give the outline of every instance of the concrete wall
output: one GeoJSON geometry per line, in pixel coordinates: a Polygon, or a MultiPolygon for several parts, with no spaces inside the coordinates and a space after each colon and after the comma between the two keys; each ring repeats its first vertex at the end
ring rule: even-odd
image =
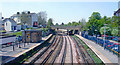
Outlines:
{"type": "Polygon", "coordinates": [[[22,39],[24,43],[30,43],[28,42],[33,43],[37,43],[41,41],[42,39],[42,31],[41,30],[37,31],[39,30],[24,30],[26,31],[22,31],[22,39]]]}

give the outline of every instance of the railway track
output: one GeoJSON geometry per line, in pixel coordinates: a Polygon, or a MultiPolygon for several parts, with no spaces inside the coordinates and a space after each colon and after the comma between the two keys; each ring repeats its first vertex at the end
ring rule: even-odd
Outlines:
{"type": "Polygon", "coordinates": [[[61,40],[59,48],[56,50],[56,53],[53,60],[51,62],[52,64],[50,65],[53,65],[56,59],[59,55],[61,51],[63,44],[63,37],[61,37],[61,40]]]}
{"type": "Polygon", "coordinates": [[[66,37],[65,38],[65,44],[64,53],[62,57],[61,65],[64,65],[65,61],[67,48],[67,44],[66,37]]]}
{"type": "Polygon", "coordinates": [[[94,61],[87,51],[81,43],[77,38],[73,38],[74,42],[75,40],[76,45],[80,52],[79,54],[81,55],[83,62],[87,65],[93,64],[91,65],[96,65],[94,61]]]}
{"type": "Polygon", "coordinates": [[[69,42],[68,42],[70,46],[70,49],[69,49],[71,53],[70,52],[71,58],[71,62],[68,62],[72,64],[70,65],[73,65],[73,54],[71,42],[68,36],[67,37],[67,38],[69,42]]]}
{"type": "Polygon", "coordinates": [[[42,57],[38,59],[35,63],[41,63],[41,65],[45,65],[43,64],[48,63],[48,59],[49,60],[51,55],[53,54],[54,50],[54,48],[55,50],[58,45],[59,40],[60,41],[59,37],[57,36],[56,40],[50,47],[42,56],[42,57]]]}
{"type": "Polygon", "coordinates": [[[34,58],[30,63],[30,64],[39,63],[41,64],[39,65],[55,65],[55,63],[59,63],[61,65],[65,65],[65,63],[72,63],[69,65],[73,65],[74,62],[79,64],[81,65],[85,64],[83,65],[89,65],[91,64],[96,65],[94,61],[87,51],[84,47],[80,40],[71,36],[56,35],[49,41],[50,45],[44,49],[44,47],[37,55],[37,56],[32,57],[34,58]],[[73,43],[74,41],[74,45],[73,43]]]}
{"type": "MultiPolygon", "coordinates": [[[[51,40],[47,43],[51,44],[47,47],[40,49],[41,50],[37,52],[39,53],[37,53],[33,56],[30,58],[28,59],[31,59],[29,63],[32,64],[36,62],[45,52],[49,49],[53,42],[54,43],[56,40],[56,36],[53,36],[51,40]]],[[[29,62],[25,62],[23,63],[27,63],[29,62]]]]}
{"type": "Polygon", "coordinates": [[[59,48],[60,50],[60,44],[62,40],[61,38],[63,37],[59,37],[59,42],[55,43],[57,44],[53,50],[53,52],[51,56],[49,58],[46,63],[48,63],[52,65],[53,63],[54,65],[54,62],[57,56],[60,51],[59,48]]]}
{"type": "Polygon", "coordinates": [[[40,49],[40,52],[36,55],[38,56],[35,56],[31,57],[35,59],[32,59],[30,63],[28,64],[41,63],[41,65],[43,65],[49,63],[52,65],[52,63],[53,65],[56,59],[59,55],[61,51],[63,44],[63,37],[61,36],[56,36],[58,35],[54,36],[54,38],[52,38],[52,41],[51,39],[49,43],[51,43],[47,48],[43,50],[42,48],[42,52],[40,49]]]}

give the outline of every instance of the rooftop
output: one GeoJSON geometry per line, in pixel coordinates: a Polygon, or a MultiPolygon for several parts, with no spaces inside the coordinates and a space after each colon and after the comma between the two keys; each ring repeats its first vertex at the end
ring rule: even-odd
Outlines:
{"type": "Polygon", "coordinates": [[[114,16],[116,13],[120,13],[120,7],[118,10],[114,12],[114,16]]]}
{"type": "Polygon", "coordinates": [[[10,22],[16,23],[13,19],[9,18],[5,18],[3,21],[5,22],[6,20],[10,20],[10,22]]]}

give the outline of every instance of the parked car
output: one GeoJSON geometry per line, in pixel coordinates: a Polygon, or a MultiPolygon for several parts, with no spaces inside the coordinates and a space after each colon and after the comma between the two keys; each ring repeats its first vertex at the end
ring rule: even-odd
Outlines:
{"type": "Polygon", "coordinates": [[[112,40],[120,42],[120,37],[116,37],[112,39],[112,40]]]}

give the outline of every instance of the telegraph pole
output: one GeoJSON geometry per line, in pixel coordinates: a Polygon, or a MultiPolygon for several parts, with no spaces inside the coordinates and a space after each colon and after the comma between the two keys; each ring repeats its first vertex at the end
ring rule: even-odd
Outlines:
{"type": "Polygon", "coordinates": [[[105,50],[105,41],[106,29],[106,25],[108,24],[104,24],[105,28],[104,26],[104,43],[103,46],[105,50]]]}

